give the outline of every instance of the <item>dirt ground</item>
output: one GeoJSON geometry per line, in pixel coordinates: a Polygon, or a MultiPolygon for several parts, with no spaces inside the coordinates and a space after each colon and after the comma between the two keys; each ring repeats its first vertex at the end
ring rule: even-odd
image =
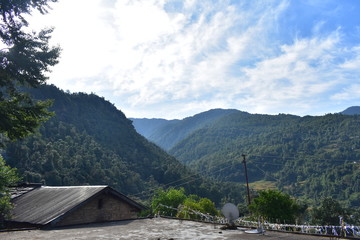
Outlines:
{"type": "Polygon", "coordinates": [[[5,240],[17,240],[24,239],[31,240],[66,239],[64,240],[83,239],[89,240],[96,239],[122,239],[141,240],[145,239],[156,240],[162,240],[199,239],[209,240],[214,239],[224,240],[231,239],[239,239],[250,240],[254,239],[275,240],[273,239],[315,240],[330,239],[326,237],[309,236],[296,234],[267,231],[263,234],[251,234],[244,231],[246,229],[230,230],[220,230],[221,225],[217,225],[190,221],[184,221],[172,219],[157,218],[151,219],[144,219],[124,221],[96,224],[92,224],[47,230],[33,230],[6,232],[0,232],[0,239],[5,240]]]}

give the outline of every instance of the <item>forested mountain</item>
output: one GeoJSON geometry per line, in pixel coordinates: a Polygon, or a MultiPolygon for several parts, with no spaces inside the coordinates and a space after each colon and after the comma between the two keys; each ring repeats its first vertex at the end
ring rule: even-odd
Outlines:
{"type": "MultiPolygon", "coordinates": [[[[315,202],[323,197],[332,197],[354,207],[360,207],[360,115],[331,114],[316,117],[308,116],[303,117],[282,114],[273,115],[252,114],[236,111],[231,114],[223,116],[205,125],[200,126],[189,132],[188,136],[176,144],[169,152],[179,160],[201,173],[212,176],[220,181],[245,182],[242,160],[242,154],[246,154],[250,182],[255,184],[259,182],[266,183],[270,186],[275,186],[295,196],[315,202]]],[[[191,125],[186,127],[191,130],[191,125]]]]}
{"type": "Polygon", "coordinates": [[[107,184],[126,194],[145,199],[151,196],[153,190],[160,186],[183,186],[188,192],[211,198],[218,204],[223,197],[240,198],[240,191],[232,191],[231,186],[227,189],[201,177],[190,170],[171,156],[136,132],[130,120],[111,103],[93,94],[76,93],[72,94],[66,93],[53,86],[45,85],[37,89],[30,90],[35,99],[53,99],[54,103],[50,110],[55,112],[55,116],[41,126],[38,133],[23,140],[8,144],[4,156],[8,164],[18,169],[24,181],[33,182],[43,181],[50,185],[107,184]]]}
{"type": "Polygon", "coordinates": [[[148,119],[142,119],[132,118],[133,124],[135,128],[140,134],[144,136],[149,140],[166,150],[169,150],[173,147],[179,142],[187,137],[193,132],[197,130],[205,127],[223,117],[236,112],[241,112],[233,109],[213,109],[181,120],[148,119]]]}
{"type": "Polygon", "coordinates": [[[330,114],[319,117],[301,117],[281,114],[277,116],[239,113],[227,116],[210,126],[198,130],[171,149],[170,153],[178,159],[201,172],[211,173],[219,180],[240,182],[245,179],[241,161],[241,154],[247,154],[249,177],[251,182],[262,180],[272,181],[280,188],[296,196],[315,200],[325,196],[329,196],[347,202],[353,206],[360,206],[360,115],[353,116],[338,114],[330,114]]]}
{"type": "Polygon", "coordinates": [[[360,115],[360,106],[353,106],[351,107],[350,107],[340,113],[347,115],[360,115]]]}

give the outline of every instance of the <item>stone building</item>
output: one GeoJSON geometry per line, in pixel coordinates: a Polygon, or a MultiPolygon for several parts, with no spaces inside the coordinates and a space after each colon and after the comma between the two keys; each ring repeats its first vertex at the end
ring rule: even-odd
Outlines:
{"type": "Polygon", "coordinates": [[[15,195],[12,201],[14,205],[11,222],[13,225],[24,226],[49,226],[53,227],[80,224],[99,222],[112,221],[137,218],[138,213],[145,208],[145,207],[108,186],[33,186],[25,190],[21,189],[14,191],[15,195]]]}

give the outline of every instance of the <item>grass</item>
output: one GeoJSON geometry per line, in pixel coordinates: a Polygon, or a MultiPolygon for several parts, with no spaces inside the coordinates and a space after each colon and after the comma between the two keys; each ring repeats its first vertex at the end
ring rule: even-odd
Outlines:
{"type": "Polygon", "coordinates": [[[255,190],[261,190],[272,189],[276,189],[276,182],[272,181],[268,181],[262,180],[261,181],[257,181],[255,182],[249,183],[249,187],[255,190]]]}

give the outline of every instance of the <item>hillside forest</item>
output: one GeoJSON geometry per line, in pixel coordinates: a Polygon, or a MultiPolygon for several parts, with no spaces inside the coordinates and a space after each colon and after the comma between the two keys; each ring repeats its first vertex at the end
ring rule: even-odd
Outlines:
{"type": "MultiPolygon", "coordinates": [[[[308,116],[252,114],[233,109],[215,109],[180,120],[150,119],[129,119],[110,102],[94,94],[64,92],[53,85],[46,85],[50,68],[58,63],[61,50],[59,46],[50,47],[49,42],[53,29],[44,29],[38,32],[28,32],[29,23],[24,16],[35,10],[45,15],[51,8],[48,4],[58,0],[24,0],[20,1],[2,1],[0,9],[1,55],[0,84],[0,226],[11,214],[11,187],[20,181],[48,185],[108,185],[138,201],[152,207],[153,214],[160,203],[169,201],[177,209],[176,216],[185,216],[190,208],[205,213],[219,214],[218,209],[226,202],[238,203],[238,208],[243,209],[246,201],[245,172],[249,175],[251,193],[244,213],[249,209],[259,216],[272,217],[262,207],[269,203],[266,210],[273,211],[276,204],[287,203],[289,211],[283,211],[285,216],[290,211],[297,215],[312,207],[314,219],[326,219],[320,215],[331,213],[335,219],[346,212],[346,216],[357,216],[360,208],[360,118],[359,107],[352,107],[341,113],[318,116],[308,116]],[[354,210],[355,215],[350,215],[348,209],[354,210]],[[243,168],[247,162],[247,173],[243,168]],[[255,201],[250,204],[251,197],[255,201]]],[[[293,214],[284,218],[292,222],[297,220],[293,214]]],[[[320,224],[328,224],[334,221],[319,221],[320,224]]]]}
{"type": "MultiPolygon", "coordinates": [[[[245,183],[243,160],[242,155],[245,153],[251,190],[276,188],[314,205],[327,197],[340,201],[345,206],[360,207],[360,115],[343,113],[329,114],[322,116],[306,116],[302,117],[283,114],[276,115],[250,114],[245,112],[230,110],[214,109],[180,121],[175,124],[171,121],[172,127],[157,124],[150,135],[144,134],[151,141],[159,145],[183,163],[205,176],[209,176],[218,181],[245,183]],[[157,137],[163,135],[172,142],[173,146],[164,145],[157,137]],[[176,142],[181,131],[179,125],[187,129],[193,129],[176,142]],[[220,112],[219,117],[209,122],[206,117],[220,112]]],[[[142,119],[133,119],[134,125],[142,135],[138,127],[146,120],[142,119]]],[[[147,119],[147,124],[151,126],[151,119],[147,119]]]]}
{"type": "Polygon", "coordinates": [[[109,185],[121,192],[153,208],[154,201],[167,189],[182,189],[183,206],[191,206],[199,210],[203,209],[208,200],[213,201],[219,210],[227,201],[237,203],[242,214],[248,214],[242,153],[246,156],[251,192],[251,199],[255,199],[262,190],[277,189],[299,200],[299,209],[305,209],[309,206],[315,209],[323,202],[332,199],[331,206],[339,204],[339,209],[351,209],[356,212],[359,207],[359,133],[360,115],[332,114],[316,117],[309,116],[303,117],[282,114],[276,115],[251,114],[235,110],[214,109],[182,120],[141,119],[140,123],[147,123],[141,127],[159,135],[164,128],[168,134],[164,134],[174,146],[166,151],[135,131],[140,126],[136,119],[130,120],[112,104],[104,99],[93,94],[65,92],[52,85],[43,85],[38,89],[27,90],[33,98],[40,100],[51,99],[53,103],[50,109],[55,115],[41,125],[37,132],[24,139],[7,143],[1,154],[9,165],[16,168],[23,182],[41,182],[48,185],[109,185]],[[181,126],[186,128],[180,138],[177,132],[181,130],[181,126]]]}
{"type": "Polygon", "coordinates": [[[13,142],[8,142],[6,148],[2,154],[8,164],[17,169],[24,182],[41,182],[47,185],[109,185],[121,192],[141,201],[148,200],[158,188],[177,187],[184,187],[188,194],[197,194],[203,197],[208,197],[218,204],[224,199],[242,199],[242,194],[244,187],[240,184],[231,185],[217,182],[201,175],[193,171],[136,132],[130,120],[111,103],[93,94],[77,93],[71,94],[63,91],[52,85],[42,85],[40,88],[29,90],[33,98],[40,100],[51,99],[53,104],[50,110],[54,113],[53,117],[41,125],[37,132],[26,138],[13,142]]]}

